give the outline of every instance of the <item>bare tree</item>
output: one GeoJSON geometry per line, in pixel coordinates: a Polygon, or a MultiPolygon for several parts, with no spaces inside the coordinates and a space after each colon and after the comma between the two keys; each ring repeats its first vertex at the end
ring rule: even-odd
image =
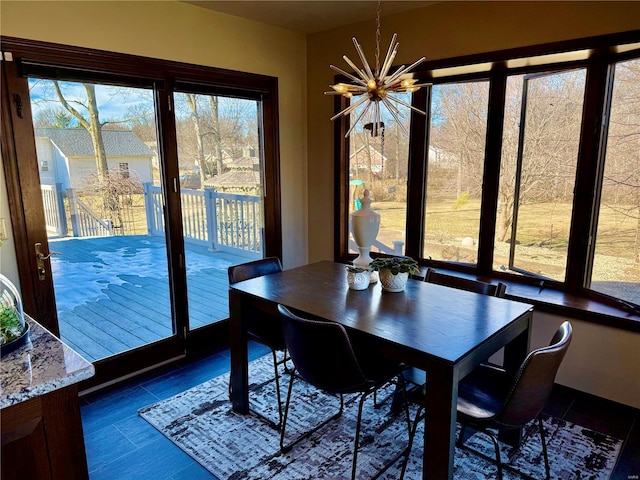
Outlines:
{"type": "Polygon", "coordinates": [[[205,180],[204,166],[205,164],[205,157],[200,115],[198,109],[198,99],[199,95],[193,94],[185,93],[185,98],[188,106],[191,112],[191,116],[195,133],[196,145],[196,163],[198,167],[198,171],[202,185],[205,180]]]}
{"type": "Polygon", "coordinates": [[[224,173],[222,141],[222,135],[219,114],[219,97],[211,96],[209,98],[210,103],[213,134],[215,150],[216,171],[218,175],[224,173]]]}
{"type": "Polygon", "coordinates": [[[515,183],[519,182],[519,204],[534,202],[566,201],[572,198],[576,170],[581,110],[584,87],[584,71],[573,71],[551,76],[544,76],[530,81],[524,132],[525,138],[520,177],[516,176],[518,145],[520,131],[521,95],[523,77],[513,77],[508,84],[505,114],[499,195],[499,203],[496,239],[501,242],[510,238],[515,202],[515,183]]]}
{"type": "Polygon", "coordinates": [[[105,184],[108,178],[108,165],[101,131],[103,126],[100,120],[95,91],[95,84],[83,83],[86,93],[86,101],[83,105],[87,112],[88,118],[86,118],[67,101],[60,88],[59,82],[54,80],[53,83],[54,90],[61,105],[72,115],[78,120],[79,124],[89,132],[93,144],[99,181],[105,184]]]}

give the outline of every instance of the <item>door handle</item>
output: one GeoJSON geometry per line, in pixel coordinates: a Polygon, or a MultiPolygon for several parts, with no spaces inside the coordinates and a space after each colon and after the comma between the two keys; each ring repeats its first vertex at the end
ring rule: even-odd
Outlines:
{"type": "Polygon", "coordinates": [[[61,255],[61,252],[51,251],[46,256],[42,251],[42,244],[38,242],[35,245],[35,249],[36,255],[37,265],[39,280],[45,280],[46,276],[45,264],[45,260],[49,259],[53,255],[61,255]]]}

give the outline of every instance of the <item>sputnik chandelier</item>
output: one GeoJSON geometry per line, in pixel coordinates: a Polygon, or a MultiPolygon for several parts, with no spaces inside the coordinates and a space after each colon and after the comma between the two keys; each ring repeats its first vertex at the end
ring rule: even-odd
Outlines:
{"type": "Polygon", "coordinates": [[[369,120],[365,128],[371,129],[371,135],[375,137],[382,133],[385,125],[382,121],[381,102],[395,120],[404,133],[409,134],[400,120],[401,113],[397,105],[407,107],[421,114],[426,115],[424,111],[416,108],[396,96],[398,94],[417,91],[420,87],[431,85],[430,83],[418,84],[409,71],[424,61],[425,56],[408,66],[402,65],[393,73],[389,73],[398,50],[397,33],[393,34],[385,59],[380,67],[380,1],[378,1],[376,20],[376,31],[375,70],[372,70],[360,45],[355,37],[352,39],[363,66],[359,68],[344,54],[343,59],[354,70],[355,75],[350,73],[332,64],[330,68],[351,80],[354,83],[339,83],[330,86],[333,90],[324,93],[330,95],[341,95],[346,98],[362,95],[362,98],[352,102],[349,106],[331,118],[332,121],[352,113],[359,107],[366,103],[345,135],[346,138],[361,120],[369,120]]]}

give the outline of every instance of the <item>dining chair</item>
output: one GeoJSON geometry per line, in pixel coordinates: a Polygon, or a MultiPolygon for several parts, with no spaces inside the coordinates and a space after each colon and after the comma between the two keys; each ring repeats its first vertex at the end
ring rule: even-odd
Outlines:
{"type": "MultiPolygon", "coordinates": [[[[294,372],[291,376],[286,402],[280,442],[281,452],[287,452],[296,444],[321,428],[331,421],[340,417],[344,409],[344,394],[360,394],[355,434],[351,476],[352,480],[356,478],[357,462],[364,403],[367,397],[381,387],[389,383],[396,383],[398,389],[404,392],[404,413],[406,417],[408,435],[411,429],[411,423],[406,394],[405,382],[401,374],[404,365],[392,362],[375,355],[357,355],[345,328],[338,323],[314,320],[298,316],[280,304],[278,308],[281,314],[285,341],[294,366],[294,372]],[[311,385],[325,392],[340,397],[340,407],[337,413],[299,436],[285,446],[286,427],[291,405],[291,398],[294,381],[298,376],[311,385]]],[[[409,444],[371,478],[377,478],[403,456],[408,460],[409,444]]]]}
{"type": "MultiPolygon", "coordinates": [[[[459,447],[469,448],[464,445],[464,428],[470,427],[489,436],[494,446],[499,479],[502,480],[502,466],[499,444],[496,436],[490,429],[499,431],[518,429],[533,421],[537,421],[538,425],[547,480],[551,479],[543,422],[540,414],[545,406],[552,390],[557,372],[572,340],[572,328],[570,322],[565,321],[558,329],[548,346],[533,350],[526,357],[515,376],[496,366],[481,365],[458,383],[457,420],[462,426],[457,443],[459,447]]],[[[425,389],[421,387],[409,392],[410,401],[417,403],[419,407],[411,434],[412,443],[419,422],[425,418],[425,389]]],[[[516,470],[507,465],[503,465],[506,469],[516,470]]]]}
{"type": "Polygon", "coordinates": [[[461,289],[484,295],[503,297],[506,290],[506,285],[501,282],[494,284],[477,280],[451,275],[445,274],[438,272],[432,268],[428,268],[423,281],[449,287],[461,289]]]}
{"type": "MultiPolygon", "coordinates": [[[[247,332],[249,339],[266,346],[271,350],[274,370],[274,374],[278,411],[278,422],[274,421],[261,412],[255,410],[250,407],[250,411],[266,422],[275,429],[280,430],[282,425],[283,412],[281,399],[279,366],[283,365],[287,372],[286,362],[288,358],[280,317],[276,312],[256,311],[247,319],[247,332]],[[278,359],[278,352],[281,352],[282,359],[278,359]]],[[[281,261],[276,257],[268,257],[263,259],[256,260],[233,266],[228,268],[228,277],[230,285],[246,280],[282,271],[281,261]]],[[[231,394],[231,380],[228,387],[231,394]]]]}

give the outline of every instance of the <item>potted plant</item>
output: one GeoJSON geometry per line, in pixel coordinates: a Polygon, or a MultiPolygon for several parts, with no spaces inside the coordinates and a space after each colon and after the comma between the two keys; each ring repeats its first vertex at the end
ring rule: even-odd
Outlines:
{"type": "Polygon", "coordinates": [[[370,272],[369,268],[352,265],[346,265],[347,275],[347,281],[350,289],[357,290],[363,290],[369,287],[370,281],[370,272]]]}
{"type": "Polygon", "coordinates": [[[0,274],[0,357],[3,357],[25,343],[28,337],[29,325],[25,322],[21,299],[20,295],[13,283],[4,275],[0,274]]]}
{"type": "Polygon", "coordinates": [[[383,290],[391,292],[399,292],[404,290],[409,274],[414,274],[419,272],[419,266],[416,260],[409,257],[378,257],[370,263],[369,268],[374,271],[378,271],[383,290]]]}

